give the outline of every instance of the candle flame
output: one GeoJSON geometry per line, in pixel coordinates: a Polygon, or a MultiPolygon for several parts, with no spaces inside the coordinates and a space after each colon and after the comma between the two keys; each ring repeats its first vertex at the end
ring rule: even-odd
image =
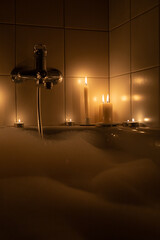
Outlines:
{"type": "Polygon", "coordinates": [[[109,103],[109,94],[107,94],[107,103],[109,103]]]}
{"type": "Polygon", "coordinates": [[[18,122],[20,123],[21,121],[19,118],[18,122]]]}
{"type": "Polygon", "coordinates": [[[104,99],[104,95],[102,95],[102,102],[104,103],[105,102],[104,99]]]}
{"type": "Polygon", "coordinates": [[[132,118],[132,122],[136,121],[134,120],[136,119],[132,118]]]}
{"type": "Polygon", "coordinates": [[[73,119],[70,119],[70,123],[72,120],[73,119]]]}
{"type": "Polygon", "coordinates": [[[85,76],[85,85],[87,85],[87,76],[85,76]]]}

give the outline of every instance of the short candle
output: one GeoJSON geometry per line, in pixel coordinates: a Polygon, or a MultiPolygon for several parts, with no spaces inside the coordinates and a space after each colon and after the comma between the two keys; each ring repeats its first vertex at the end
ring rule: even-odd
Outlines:
{"type": "Polygon", "coordinates": [[[18,121],[17,120],[14,124],[15,127],[20,127],[20,128],[24,127],[24,122],[21,122],[21,120],[19,118],[18,121]]]}
{"type": "Polygon", "coordinates": [[[111,123],[112,121],[112,103],[109,102],[109,93],[107,96],[107,102],[103,104],[103,122],[106,123],[111,123]]]}

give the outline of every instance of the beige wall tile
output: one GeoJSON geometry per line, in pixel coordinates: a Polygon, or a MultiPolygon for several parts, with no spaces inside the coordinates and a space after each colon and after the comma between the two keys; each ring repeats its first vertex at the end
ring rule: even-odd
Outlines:
{"type": "MultiPolygon", "coordinates": [[[[84,96],[84,92],[85,78],[67,78],[66,81],[66,116],[67,120],[71,119],[76,123],[85,123],[85,117],[84,96]]],[[[107,90],[108,82],[107,78],[87,78],[88,94],[88,109],[90,121],[91,123],[95,123],[99,121],[99,105],[101,102],[103,93],[106,97],[107,95],[107,90]]]]}
{"type": "Polygon", "coordinates": [[[110,35],[110,72],[111,76],[114,76],[122,74],[127,73],[130,71],[130,27],[129,23],[128,23],[112,31],[110,35]]]}
{"type": "MultiPolygon", "coordinates": [[[[41,90],[41,97],[42,117],[42,122],[44,126],[54,125],[58,125],[64,122],[64,100],[63,83],[60,84],[55,86],[54,86],[52,90],[48,90],[42,87],[41,90]]],[[[17,112],[17,119],[21,119],[27,127],[27,125],[30,125],[37,126],[37,87],[35,82],[31,80],[29,80],[17,85],[17,103],[18,101],[17,107],[18,105],[17,112]]]]}
{"type": "Polygon", "coordinates": [[[126,75],[125,75],[118,77],[111,78],[110,83],[111,101],[111,102],[113,105],[113,121],[116,122],[122,122],[127,120],[130,119],[130,75],[128,74],[126,75]]]}
{"type": "Polygon", "coordinates": [[[159,10],[160,9],[156,8],[149,12],[133,20],[132,25],[132,71],[136,70],[154,66],[157,66],[159,63],[159,14],[159,10]]]}
{"type": "Polygon", "coordinates": [[[83,120],[84,116],[84,78],[66,78],[66,121],[69,121],[70,119],[76,123],[82,123],[84,119],[83,120]]]}
{"type": "Polygon", "coordinates": [[[54,26],[58,27],[63,26],[63,0],[47,0],[43,1],[35,0],[34,1],[30,0],[17,0],[16,3],[16,19],[17,23],[24,24],[46,26],[54,26]]]}
{"type": "Polygon", "coordinates": [[[43,124],[44,126],[59,125],[64,123],[65,122],[64,107],[64,82],[54,86],[53,89],[50,90],[42,88],[42,118],[43,124]]]}
{"type": "Polygon", "coordinates": [[[30,80],[26,81],[25,81],[22,83],[16,84],[17,92],[17,119],[20,119],[23,123],[24,121],[25,126],[30,125],[36,126],[37,124],[37,108],[36,89],[36,84],[34,81],[30,80]]]}
{"type": "MultiPolygon", "coordinates": [[[[66,72],[66,118],[71,118],[77,123],[84,123],[85,119],[84,112],[84,77],[88,75],[89,107],[89,113],[90,121],[94,123],[98,121],[98,111],[101,100],[102,94],[107,95],[108,78],[108,33],[97,31],[86,31],[87,29],[94,30],[108,30],[107,1],[103,0],[97,1],[81,1],[65,0],[66,27],[71,28],[80,28],[86,30],[66,30],[65,56],[66,72]],[[95,12],[98,16],[98,12],[102,12],[100,16],[95,18],[95,12]]],[[[42,27],[26,26],[16,26],[16,57],[17,65],[20,66],[34,68],[33,46],[38,43],[42,43],[46,45],[48,50],[47,63],[47,67],[57,68],[64,74],[64,29],[54,29],[49,27],[63,27],[63,0],[47,1],[44,4],[37,0],[32,2],[27,0],[23,1],[17,0],[17,23],[25,25],[39,25],[42,27]]],[[[113,120],[120,122],[130,118],[130,77],[129,73],[130,69],[130,27],[128,23],[111,31],[110,44],[111,87],[111,101],[113,104],[113,120]],[[116,75],[126,74],[121,77],[116,75]]],[[[14,12],[14,0],[8,0],[0,3],[0,36],[1,34],[0,44],[0,125],[13,125],[15,118],[15,84],[11,82],[11,78],[1,75],[9,75],[15,64],[15,26],[10,24],[14,24],[15,19],[14,12]]],[[[132,71],[137,71],[141,69],[159,65],[159,8],[157,7],[150,11],[132,20],[132,71]]],[[[151,126],[158,126],[160,113],[159,104],[159,67],[148,70],[137,72],[132,74],[133,86],[132,84],[133,96],[133,117],[138,120],[141,119],[144,123],[144,118],[149,118],[147,124],[151,126]]],[[[42,119],[44,125],[58,125],[65,122],[65,105],[64,82],[54,87],[52,90],[42,89],[42,119]]],[[[36,84],[32,81],[25,82],[17,85],[17,117],[24,121],[25,125],[37,125],[36,90],[36,84]]],[[[129,11],[130,7],[129,0],[110,0],[110,27],[111,29],[124,23],[129,20],[129,11]]],[[[136,16],[141,13],[155,6],[158,2],[157,0],[135,1],[131,0],[132,6],[132,17],[136,16]]]]}
{"type": "Polygon", "coordinates": [[[82,76],[80,77],[89,76],[87,77],[98,76],[107,77],[108,75],[108,33],[102,32],[98,32],[71,30],[67,30],[66,33],[66,72],[67,76],[82,76]]]}
{"type": "Polygon", "coordinates": [[[35,44],[37,44],[41,43],[46,45],[48,54],[47,55],[47,67],[50,68],[56,68],[60,70],[63,74],[64,58],[64,35],[63,30],[57,29],[44,28],[36,27],[28,27],[18,26],[17,29],[17,39],[16,44],[17,44],[16,48],[17,52],[16,59],[17,57],[17,66],[31,67],[32,68],[34,67],[34,63],[33,48],[35,44]]]}
{"type": "Polygon", "coordinates": [[[132,89],[133,95],[132,97],[133,101],[133,117],[137,120],[139,120],[144,123],[151,126],[158,126],[159,120],[159,110],[160,112],[159,105],[159,69],[157,68],[139,72],[132,74],[132,79],[133,87],[132,85],[133,91],[132,89]],[[148,121],[144,121],[147,120],[148,118],[148,121]]]}
{"type": "Polygon", "coordinates": [[[14,26],[10,25],[2,24],[0,26],[0,63],[0,75],[9,75],[14,66],[15,62],[15,31],[14,26]]]}
{"type": "Polygon", "coordinates": [[[123,23],[124,23],[129,20],[130,16],[130,0],[110,0],[109,3],[109,21],[110,29],[111,29],[122,24],[123,23]]]}
{"type": "Polygon", "coordinates": [[[148,10],[155,6],[159,3],[159,0],[131,0],[131,17],[134,17],[139,14],[143,13],[143,12],[148,10]]]}
{"type": "Polygon", "coordinates": [[[15,119],[15,86],[13,82],[12,82],[10,77],[8,76],[0,76],[0,126],[4,125],[11,126],[11,125],[13,126],[15,119]]]}
{"type": "MultiPolygon", "coordinates": [[[[63,38],[63,30],[45,28],[29,27],[17,27],[17,65],[26,67],[34,68],[34,63],[33,48],[34,44],[38,43],[42,43],[46,45],[48,53],[47,58],[47,68],[56,68],[63,72],[64,54],[63,45],[64,47],[63,38]]],[[[43,107],[42,117],[45,125],[57,124],[62,122],[62,115],[64,110],[61,101],[56,105],[58,100],[56,99],[60,96],[62,102],[64,101],[62,92],[63,88],[62,85],[60,88],[56,86],[53,91],[48,91],[42,88],[42,109],[43,107]]],[[[37,120],[36,119],[36,87],[34,82],[28,82],[20,84],[19,89],[17,97],[21,99],[19,107],[23,113],[24,118],[27,125],[35,125],[37,120]],[[19,97],[20,93],[23,99],[19,97]],[[21,104],[23,106],[20,108],[21,104]]]]}
{"type": "Polygon", "coordinates": [[[15,1],[13,0],[4,0],[6,1],[1,0],[0,3],[0,23],[15,23],[15,1]]]}
{"type": "Polygon", "coordinates": [[[88,29],[108,30],[108,1],[106,0],[102,0],[96,1],[98,0],[90,0],[86,1],[86,0],[77,1],[73,0],[66,0],[65,3],[65,13],[66,19],[65,21],[66,27],[88,29]]]}

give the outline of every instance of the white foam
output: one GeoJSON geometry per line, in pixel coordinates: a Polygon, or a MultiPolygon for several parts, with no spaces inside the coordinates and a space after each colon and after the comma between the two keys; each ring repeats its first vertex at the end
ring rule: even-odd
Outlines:
{"type": "Polygon", "coordinates": [[[100,147],[100,139],[97,134],[97,144],[95,141],[95,134],[93,135],[87,131],[83,132],[58,132],[48,139],[41,140],[36,133],[19,129],[11,129],[1,128],[0,131],[0,197],[1,214],[0,223],[0,239],[82,239],[158,239],[160,232],[159,228],[160,214],[159,208],[160,196],[159,190],[160,180],[159,167],[149,158],[139,158],[119,150],[100,147]]]}

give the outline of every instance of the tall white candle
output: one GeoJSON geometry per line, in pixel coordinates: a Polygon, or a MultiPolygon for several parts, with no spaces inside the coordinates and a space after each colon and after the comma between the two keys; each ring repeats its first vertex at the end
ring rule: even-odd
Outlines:
{"type": "Polygon", "coordinates": [[[109,102],[109,95],[107,95],[107,102],[103,104],[103,122],[106,123],[111,123],[112,121],[112,103],[109,102]]]}
{"type": "Polygon", "coordinates": [[[85,77],[84,93],[84,103],[85,115],[86,123],[88,120],[88,90],[87,81],[87,77],[85,77]]]}

